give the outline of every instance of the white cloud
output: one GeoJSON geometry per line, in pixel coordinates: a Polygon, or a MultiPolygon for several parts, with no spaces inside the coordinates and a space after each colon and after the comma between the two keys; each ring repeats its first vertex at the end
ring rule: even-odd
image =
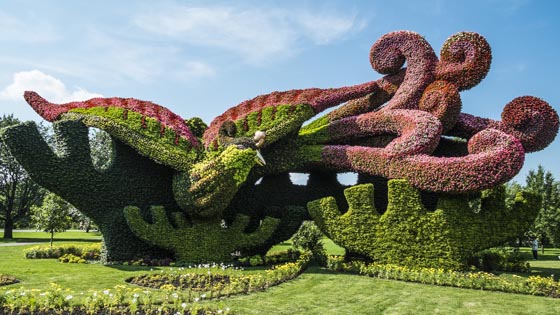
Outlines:
{"type": "Polygon", "coordinates": [[[346,15],[340,12],[328,12],[299,10],[297,14],[283,9],[244,9],[232,7],[191,7],[181,6],[136,16],[132,21],[140,28],[158,36],[166,36],[191,45],[214,47],[234,52],[243,56],[250,62],[261,63],[271,57],[290,55],[297,48],[301,40],[307,40],[319,45],[328,43],[341,38],[349,32],[365,27],[364,21],[357,21],[356,15],[346,15]]]}
{"type": "Polygon", "coordinates": [[[24,91],[31,90],[37,92],[51,102],[60,103],[75,101],[85,100],[96,97],[101,97],[102,94],[92,93],[82,88],[78,87],[70,91],[63,82],[56,78],[37,70],[31,70],[14,73],[12,83],[5,87],[0,93],[0,99],[12,101],[22,101],[24,91]]]}

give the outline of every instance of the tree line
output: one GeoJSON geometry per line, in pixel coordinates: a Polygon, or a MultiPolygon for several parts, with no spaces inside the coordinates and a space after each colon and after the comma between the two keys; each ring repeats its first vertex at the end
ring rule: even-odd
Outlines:
{"type": "MultiPolygon", "coordinates": [[[[51,233],[51,239],[55,232],[63,231],[74,225],[82,228],[88,231],[94,227],[92,221],[61,198],[43,188],[32,180],[22,166],[14,159],[5,145],[0,140],[0,226],[4,231],[3,239],[12,239],[15,228],[44,230],[51,233]]],[[[101,169],[110,162],[111,150],[111,140],[109,135],[99,130],[92,130],[90,137],[90,144],[94,166],[101,169]]],[[[41,123],[38,129],[49,145],[56,151],[56,147],[52,145],[54,140],[51,128],[41,123]]],[[[12,115],[3,115],[0,119],[0,129],[21,123],[12,115]]]]}

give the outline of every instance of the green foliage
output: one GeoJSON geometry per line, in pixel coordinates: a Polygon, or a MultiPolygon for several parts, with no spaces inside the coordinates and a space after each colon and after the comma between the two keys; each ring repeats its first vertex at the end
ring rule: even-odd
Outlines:
{"type": "Polygon", "coordinates": [[[549,240],[554,246],[560,246],[560,182],[556,181],[550,171],[546,171],[540,164],[537,171],[530,170],[526,178],[526,185],[523,189],[542,196],[542,204],[538,211],[538,215],[529,233],[534,237],[538,237],[541,241],[545,238],[549,240]]]}
{"type": "MultiPolygon", "coordinates": [[[[11,153],[8,147],[4,143],[0,142],[0,224],[4,229],[4,239],[12,239],[14,226],[19,222],[26,222],[29,218],[29,210],[31,206],[40,203],[43,197],[44,193],[43,189],[32,180],[26,171],[17,161],[11,153]]],[[[11,115],[3,115],[0,119],[0,129],[19,124],[19,120],[11,115]]],[[[42,125],[39,125],[39,130],[42,136],[48,140],[47,131],[42,125]]]]}
{"type": "Polygon", "coordinates": [[[509,250],[502,247],[500,248],[493,248],[484,250],[475,254],[474,256],[469,258],[469,264],[473,266],[478,270],[487,271],[487,272],[496,271],[521,272],[530,272],[530,264],[527,262],[525,257],[521,255],[518,249],[509,250]]]}
{"type": "Polygon", "coordinates": [[[267,253],[264,257],[261,255],[256,255],[238,258],[235,263],[238,265],[246,267],[253,267],[267,265],[272,265],[289,262],[295,262],[300,257],[301,253],[300,251],[291,249],[287,249],[289,250],[271,253],[267,253]]]}
{"type": "Polygon", "coordinates": [[[168,167],[157,164],[152,161],[137,154],[132,148],[113,138],[113,159],[105,170],[100,171],[93,166],[88,137],[88,129],[81,121],[62,121],[53,123],[56,154],[41,136],[33,122],[29,122],[3,129],[0,133],[0,138],[16,159],[27,171],[32,179],[42,186],[65,199],[96,223],[103,235],[106,250],[102,257],[104,261],[110,260],[123,261],[145,256],[162,257],[171,256],[168,252],[150,245],[138,238],[127,225],[122,208],[132,204],[145,208],[153,204],[161,205],[171,210],[179,209],[174,200],[170,186],[174,171],[168,167]]]}
{"type": "Polygon", "coordinates": [[[132,111],[127,111],[127,119],[123,119],[125,109],[115,107],[111,107],[106,110],[101,107],[95,107],[87,109],[80,108],[74,109],[69,113],[65,114],[65,119],[72,121],[80,121],[87,126],[101,129],[107,132],[116,138],[136,149],[138,153],[151,159],[157,162],[171,167],[177,170],[187,171],[199,158],[200,151],[192,147],[188,141],[181,137],[177,137],[176,133],[172,129],[165,127],[162,129],[161,123],[155,119],[141,115],[132,111]]]}
{"type": "Polygon", "coordinates": [[[239,149],[235,146],[230,146],[214,158],[195,164],[190,172],[180,172],[175,175],[173,181],[173,190],[175,198],[179,206],[191,216],[197,218],[217,218],[221,217],[222,211],[228,206],[240,187],[245,181],[249,173],[256,162],[256,151],[252,149],[239,149]]]}
{"type": "Polygon", "coordinates": [[[59,261],[63,263],[73,263],[84,264],[88,262],[84,259],[78,256],[76,256],[72,254],[66,254],[58,258],[59,261]]]}
{"type": "Polygon", "coordinates": [[[193,272],[190,270],[177,269],[166,272],[160,272],[134,277],[126,281],[141,286],[159,289],[184,290],[189,290],[207,292],[204,298],[211,299],[240,294],[246,294],[258,291],[262,291],[268,288],[282,283],[295,278],[306,269],[311,259],[312,254],[304,251],[296,261],[274,266],[264,272],[251,274],[240,273],[239,271],[232,271],[224,266],[204,268],[204,273],[193,272]]]}
{"type": "Polygon", "coordinates": [[[298,231],[296,232],[292,238],[292,243],[295,248],[300,249],[311,252],[313,254],[313,258],[322,266],[326,261],[326,252],[322,240],[324,237],[324,235],[314,222],[310,221],[305,221],[300,227],[298,231]]]}
{"type": "Polygon", "coordinates": [[[375,209],[372,184],[365,184],[348,188],[344,191],[349,207],[346,213],[340,214],[334,197],[329,197],[308,203],[308,210],[320,229],[330,238],[336,243],[344,247],[350,252],[366,256],[371,256],[375,248],[375,234],[379,219],[379,215],[375,209]]]}
{"type": "Polygon", "coordinates": [[[173,213],[173,226],[163,207],[153,206],[151,210],[152,223],[147,222],[143,217],[138,207],[129,206],[123,210],[129,225],[137,236],[154,245],[173,251],[178,262],[182,263],[218,261],[231,261],[233,252],[258,245],[266,241],[272,234],[279,223],[279,219],[266,218],[255,232],[249,233],[244,232],[249,221],[248,217],[239,215],[231,226],[224,226],[220,220],[201,221],[190,224],[185,218],[183,213],[179,212],[173,213]]]}
{"type": "Polygon", "coordinates": [[[307,104],[299,104],[297,105],[282,105],[265,107],[260,111],[255,111],[248,114],[244,119],[240,119],[235,121],[237,133],[234,135],[237,137],[252,137],[258,129],[267,133],[265,145],[273,143],[283,138],[287,135],[298,130],[301,125],[311,117],[315,115],[313,108],[307,104]]]}
{"type": "Polygon", "coordinates": [[[194,118],[187,119],[186,118],[185,123],[189,128],[193,134],[194,135],[198,138],[202,138],[204,132],[208,126],[207,125],[201,118],[197,117],[192,117],[194,118]]]}
{"type": "Polygon", "coordinates": [[[50,244],[52,245],[55,232],[63,232],[71,226],[72,220],[70,213],[71,205],[69,204],[63,199],[52,193],[48,193],[43,201],[42,206],[31,206],[31,217],[35,227],[39,230],[50,233],[51,237],[50,244]]]}
{"type": "Polygon", "coordinates": [[[55,246],[51,246],[39,245],[28,248],[24,250],[25,257],[29,259],[36,259],[59,258],[65,255],[73,255],[88,260],[96,260],[99,258],[101,250],[101,243],[96,243],[92,244],[81,245],[73,244],[64,244],[55,246]]]}
{"type": "Polygon", "coordinates": [[[90,142],[92,161],[94,167],[100,170],[106,169],[110,164],[113,158],[113,147],[112,149],[113,142],[110,135],[106,132],[98,129],[92,128],[89,133],[90,139],[89,144],[90,142]]]}
{"type": "Polygon", "coordinates": [[[105,289],[101,292],[93,290],[86,292],[75,292],[68,289],[64,289],[52,282],[50,287],[45,290],[19,288],[7,291],[4,295],[0,295],[0,314],[47,314],[52,315],[81,314],[123,314],[146,315],[174,315],[178,314],[191,315],[207,315],[230,314],[229,309],[224,310],[198,304],[194,297],[190,293],[186,294],[179,291],[164,291],[162,299],[165,303],[154,304],[154,293],[150,291],[127,287],[120,285],[110,289],[105,289]]]}
{"type": "Polygon", "coordinates": [[[537,196],[529,193],[518,193],[512,209],[505,206],[505,189],[501,187],[482,192],[481,196],[463,195],[440,195],[438,201],[436,210],[432,212],[425,209],[421,201],[420,193],[404,180],[390,180],[388,184],[388,209],[381,215],[377,214],[373,205],[373,185],[358,185],[345,191],[350,209],[347,213],[341,214],[332,198],[326,198],[308,203],[309,211],[320,227],[334,242],[350,251],[362,254],[379,263],[416,267],[435,267],[449,269],[463,269],[468,267],[467,260],[480,250],[500,245],[509,238],[514,237],[529,226],[536,215],[536,209],[541,200],[537,196]]]}

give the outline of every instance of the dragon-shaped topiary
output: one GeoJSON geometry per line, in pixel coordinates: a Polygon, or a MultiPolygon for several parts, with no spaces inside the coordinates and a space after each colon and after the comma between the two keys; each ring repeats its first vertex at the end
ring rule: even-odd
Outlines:
{"type": "MultiPolygon", "coordinates": [[[[272,93],[256,97],[231,108],[213,120],[207,128],[199,119],[186,120],[157,104],[128,98],[100,98],[58,105],[47,101],[34,92],[25,92],[25,100],[46,120],[54,122],[56,137],[60,143],[55,154],[38,136],[30,123],[12,127],[1,132],[3,141],[36,181],[65,198],[96,221],[104,234],[109,259],[118,259],[145,252],[142,239],[159,248],[174,249],[177,257],[193,257],[185,246],[166,246],[165,236],[141,229],[159,227],[174,228],[188,234],[196,229],[178,227],[163,219],[161,209],[166,209],[168,216],[182,211],[188,224],[216,225],[223,220],[225,228],[233,226],[238,214],[250,215],[246,230],[236,230],[237,234],[253,233],[263,222],[273,222],[284,231],[276,230],[274,241],[262,237],[261,242],[236,243],[236,249],[248,252],[263,252],[276,241],[288,238],[307,215],[304,210],[308,201],[328,196],[336,196],[340,208],[345,207],[342,192],[344,188],[335,178],[338,172],[356,172],[363,178],[380,176],[386,179],[405,179],[416,189],[434,194],[468,194],[495,187],[511,179],[521,169],[525,153],[543,149],[555,138],[558,128],[558,115],[545,101],[531,96],[516,98],[505,107],[501,122],[461,113],[460,91],[471,88],[480,82],[490,69],[491,48],[482,36],[469,32],[456,33],[444,43],[439,59],[425,39],[415,32],[401,31],[384,35],[370,49],[370,63],[375,70],[386,75],[380,79],[353,86],[329,89],[315,88],[272,93]],[[102,129],[113,137],[115,158],[107,170],[98,171],[91,167],[86,126],[102,129]],[[312,173],[306,186],[292,185],[287,174],[291,172],[312,173]],[[325,110],[340,105],[344,105],[304,126],[307,121],[325,110]],[[128,239],[134,246],[120,244],[116,239],[128,239]],[[156,219],[150,206],[159,206],[156,219]]],[[[180,234],[173,233],[174,244],[180,234]]],[[[194,244],[186,234],[187,244],[194,244]]]]}

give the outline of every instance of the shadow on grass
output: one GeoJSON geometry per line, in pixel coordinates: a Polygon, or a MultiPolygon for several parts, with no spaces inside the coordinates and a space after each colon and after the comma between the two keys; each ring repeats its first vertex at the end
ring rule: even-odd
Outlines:
{"type": "MultiPolygon", "coordinates": [[[[323,267],[320,267],[315,265],[311,265],[303,272],[306,273],[323,275],[330,275],[341,274],[341,272],[339,272],[327,269],[323,267]]],[[[350,273],[345,273],[348,274],[350,273]]]]}
{"type": "Polygon", "coordinates": [[[149,266],[129,265],[118,265],[114,264],[116,265],[105,265],[105,267],[116,269],[122,271],[132,272],[141,271],[154,271],[162,269],[156,266],[149,266]]]}
{"type": "MultiPolygon", "coordinates": [[[[12,239],[0,239],[0,244],[7,243],[48,243],[50,242],[50,238],[14,238],[12,239]]],[[[101,241],[101,239],[89,238],[55,238],[53,243],[68,242],[97,242],[101,241]]]]}

